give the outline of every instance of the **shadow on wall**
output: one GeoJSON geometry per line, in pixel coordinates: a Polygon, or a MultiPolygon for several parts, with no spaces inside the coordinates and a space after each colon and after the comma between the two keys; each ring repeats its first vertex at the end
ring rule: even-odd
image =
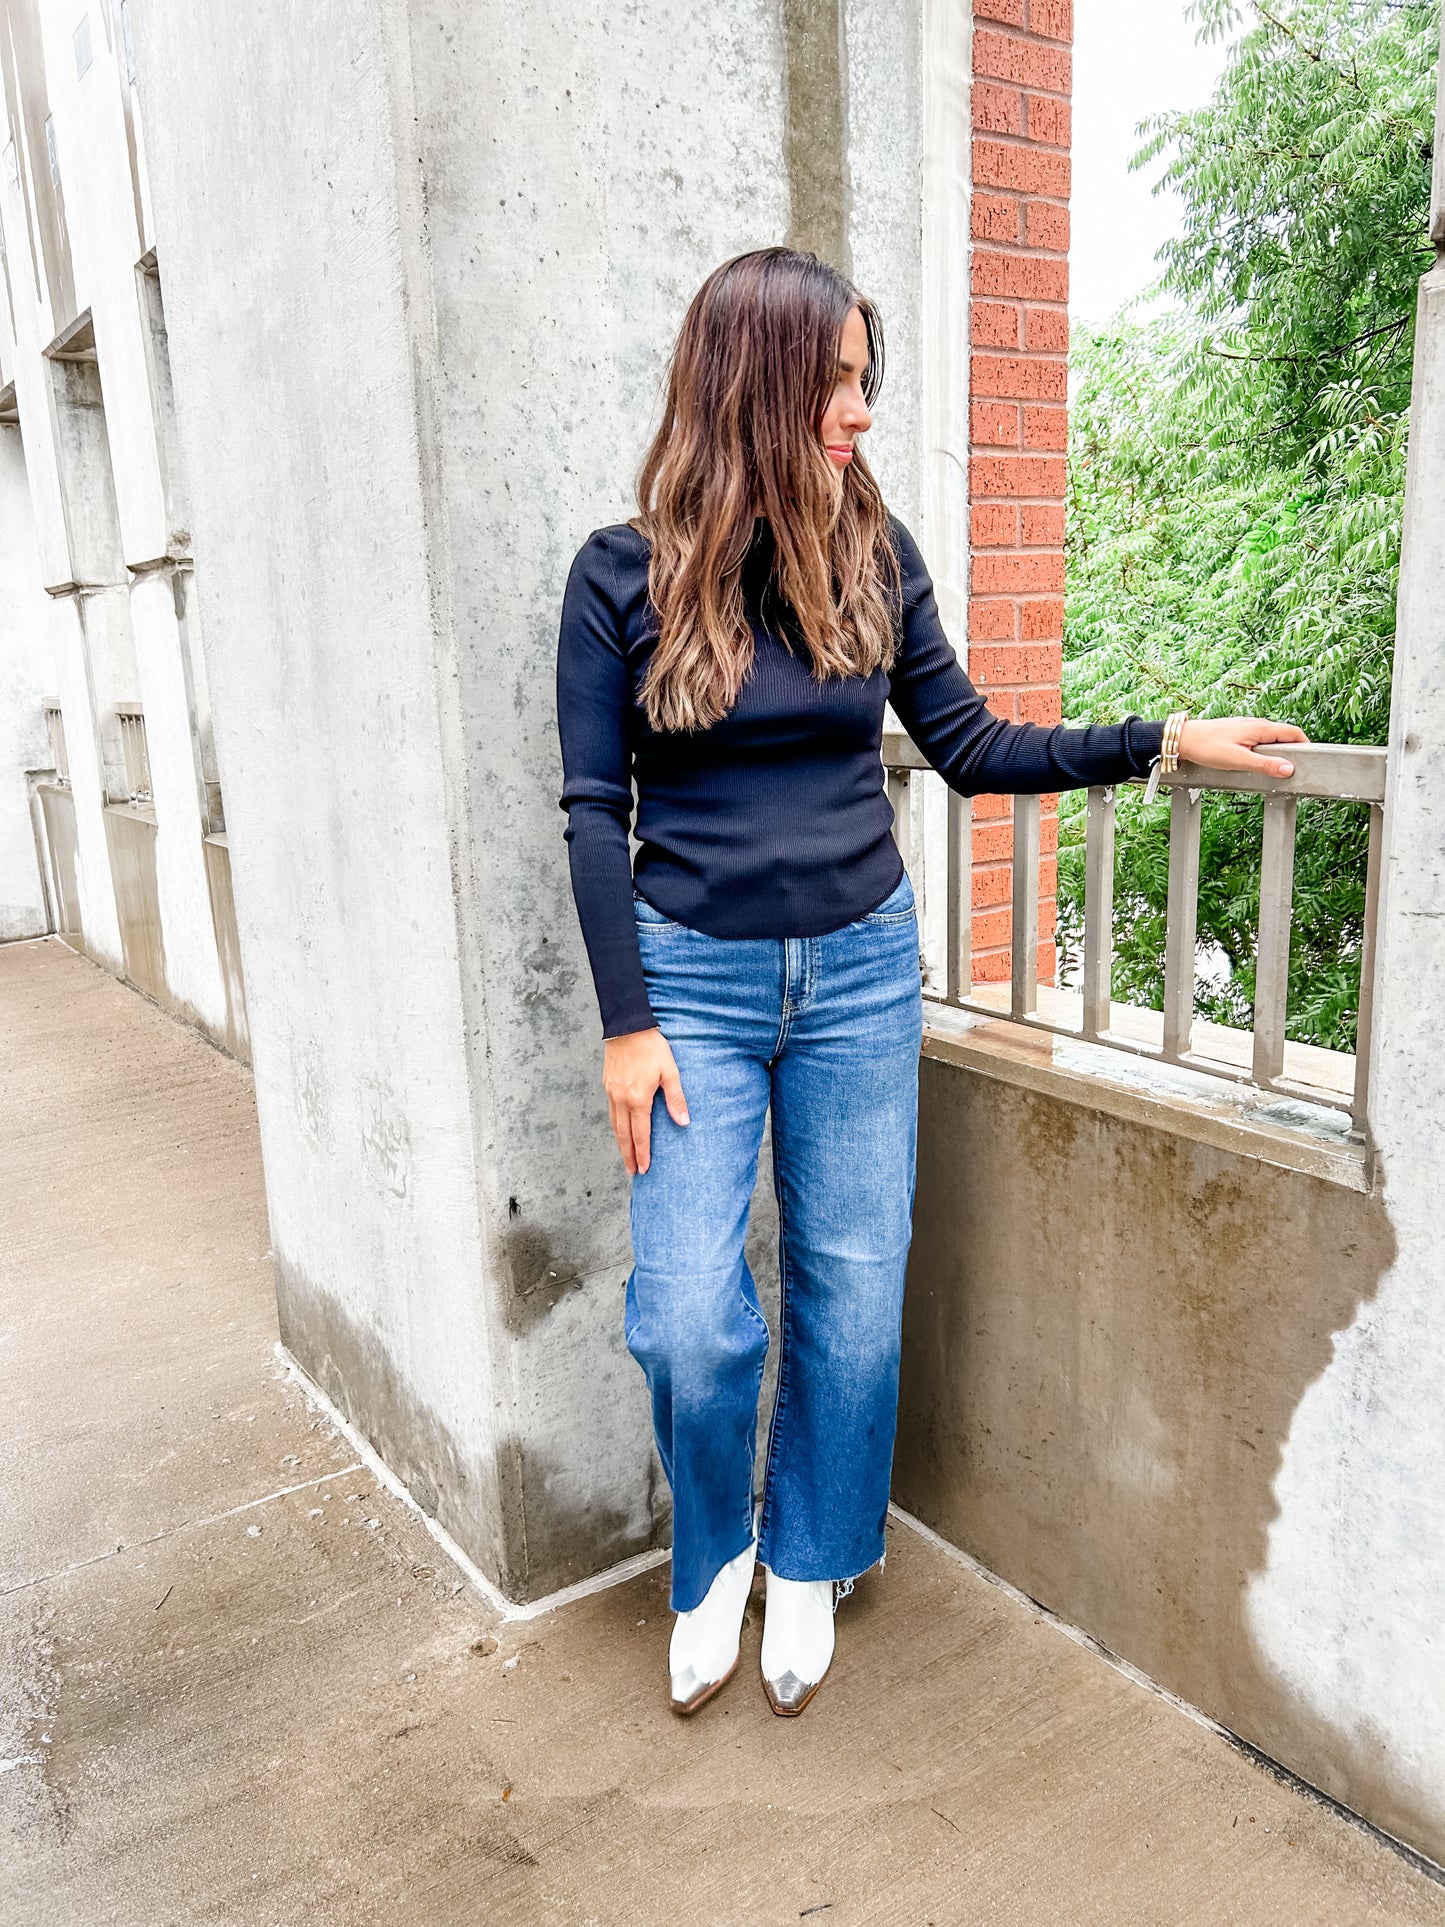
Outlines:
{"type": "Polygon", "coordinates": [[[1249,1582],[1265,1569],[1282,1455],[1299,1402],[1332,1362],[1336,1339],[1374,1297],[1395,1257],[1395,1240],[1381,1200],[928,1057],[921,1066],[919,1173],[904,1328],[903,1378],[894,1490],[898,1502],[982,1563],[1310,1782],[1435,1858],[1445,1858],[1440,1816],[1401,1783],[1381,1737],[1330,1727],[1262,1662],[1245,1616],[1249,1582]]]}

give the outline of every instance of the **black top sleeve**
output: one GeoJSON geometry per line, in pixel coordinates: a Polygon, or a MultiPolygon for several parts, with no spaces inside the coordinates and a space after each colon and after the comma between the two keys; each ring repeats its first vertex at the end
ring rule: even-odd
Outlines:
{"type": "Polygon", "coordinates": [[[629,835],[633,814],[630,716],[634,698],[625,640],[625,626],[607,532],[598,530],[586,542],[574,560],[564,597],[557,664],[557,709],[564,778],[560,804],[568,813],[567,840],[572,887],[601,1009],[604,1038],[652,1028],[656,1022],[647,994],[635,921],[629,835]]]}
{"type": "Polygon", "coordinates": [[[902,637],[890,675],[890,702],[909,736],[953,790],[965,795],[984,793],[1036,793],[1109,784],[1144,775],[1161,748],[1163,724],[1130,716],[1122,724],[1075,727],[1016,724],[994,716],[962,667],[943,630],[930,578],[912,535],[895,517],[889,522],[901,575],[902,637]]]}
{"type": "MultiPolygon", "coordinates": [[[[577,554],[565,590],[559,634],[556,693],[571,883],[599,1002],[604,1039],[652,1028],[656,1022],[646,987],[633,900],[632,857],[634,750],[643,727],[634,699],[632,646],[646,603],[646,561],[632,532],[623,526],[595,531],[577,554]]],[[[1010,723],[992,716],[943,634],[927,570],[907,529],[890,521],[901,572],[900,638],[888,682],[893,709],[928,761],[959,792],[1041,792],[1113,782],[1144,774],[1160,747],[1163,726],[1133,717],[1118,725],[1072,728],[1010,723]]],[[[717,780],[734,783],[732,805],[739,822],[776,807],[767,770],[740,754],[736,767],[720,766],[717,780]]],[[[818,777],[817,808],[826,817],[833,796],[826,770],[818,777]]],[[[840,766],[838,785],[857,782],[856,771],[840,766]]],[[[710,809],[716,798],[699,790],[695,807],[710,809]]],[[[873,766],[881,790],[883,769],[873,766]]]]}

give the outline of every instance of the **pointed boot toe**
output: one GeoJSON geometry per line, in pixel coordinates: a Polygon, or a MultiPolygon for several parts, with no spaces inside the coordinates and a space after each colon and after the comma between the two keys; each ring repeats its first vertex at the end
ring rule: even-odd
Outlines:
{"type": "Polygon", "coordinates": [[[800,1680],[792,1671],[786,1671],[777,1679],[763,1678],[764,1689],[773,1712],[777,1715],[787,1717],[798,1715],[817,1692],[826,1674],[811,1683],[800,1680]]]}
{"type": "Polygon", "coordinates": [[[692,1715],[722,1689],[737,1671],[739,1660],[734,1658],[733,1663],[719,1679],[708,1681],[700,1680],[691,1667],[670,1675],[671,1689],[671,1707],[674,1713],[684,1717],[692,1715]]]}

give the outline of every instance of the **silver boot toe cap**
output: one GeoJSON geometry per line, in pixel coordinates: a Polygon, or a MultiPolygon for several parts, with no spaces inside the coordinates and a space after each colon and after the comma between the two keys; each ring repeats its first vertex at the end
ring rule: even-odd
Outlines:
{"type": "Polygon", "coordinates": [[[807,1682],[800,1679],[792,1671],[787,1671],[775,1680],[764,1677],[765,1691],[776,1714],[791,1715],[800,1712],[822,1681],[807,1682]]]}
{"type": "Polygon", "coordinates": [[[692,1713],[724,1686],[736,1670],[737,1660],[720,1678],[710,1681],[701,1680],[692,1667],[685,1668],[680,1672],[670,1674],[671,1705],[674,1712],[685,1715],[692,1713]]]}

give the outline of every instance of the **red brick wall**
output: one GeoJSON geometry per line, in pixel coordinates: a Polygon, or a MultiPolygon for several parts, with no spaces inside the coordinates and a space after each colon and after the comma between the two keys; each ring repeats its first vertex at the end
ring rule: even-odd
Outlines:
{"type": "MultiPolygon", "coordinates": [[[[970,673],[998,714],[1017,721],[1058,722],[1060,715],[1067,372],[1072,0],[974,0],[970,436],[970,673]]],[[[1005,979],[1009,975],[1011,811],[1008,798],[980,797],[974,800],[973,941],[976,979],[1005,979]]],[[[1045,798],[1040,889],[1040,979],[1051,982],[1054,971],[1056,798],[1045,798]]]]}

